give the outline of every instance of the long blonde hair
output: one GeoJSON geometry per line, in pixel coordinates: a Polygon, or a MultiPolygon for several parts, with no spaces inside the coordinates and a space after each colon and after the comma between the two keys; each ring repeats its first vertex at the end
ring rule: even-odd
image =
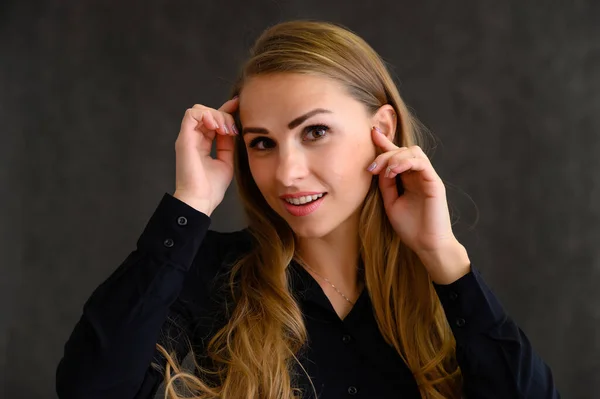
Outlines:
{"type": "MultiPolygon", "coordinates": [[[[231,270],[228,289],[234,304],[226,323],[208,343],[205,354],[211,360],[212,368],[204,368],[196,364],[198,376],[181,370],[173,355],[158,344],[159,349],[167,359],[165,370],[166,398],[181,399],[174,386],[181,385],[195,398],[274,398],[289,399],[299,397],[292,371],[293,366],[301,366],[296,355],[306,342],[307,334],[301,311],[288,286],[289,274],[288,266],[295,256],[294,234],[284,220],[269,207],[255,183],[249,169],[244,141],[237,138],[235,156],[235,176],[251,234],[255,242],[253,249],[236,262],[231,270]]],[[[403,244],[393,230],[385,213],[375,176],[360,215],[360,253],[364,266],[365,285],[371,300],[380,332],[411,369],[423,398],[459,398],[462,386],[461,375],[455,357],[455,342],[439,300],[426,270],[415,253],[403,244]]],[[[249,77],[277,73],[317,74],[339,81],[353,97],[373,113],[384,104],[391,104],[399,117],[394,142],[399,146],[424,145],[419,123],[411,115],[401,98],[394,82],[380,57],[365,41],[347,29],[335,24],[311,21],[290,21],[270,27],[258,38],[234,88],[234,94],[238,94],[249,77]]]]}

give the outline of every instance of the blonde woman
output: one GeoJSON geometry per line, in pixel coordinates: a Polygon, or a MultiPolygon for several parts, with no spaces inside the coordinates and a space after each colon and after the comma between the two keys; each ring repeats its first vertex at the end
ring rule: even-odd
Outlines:
{"type": "Polygon", "coordinates": [[[59,398],[152,398],[163,381],[169,398],[452,398],[558,398],[550,370],[532,349],[530,342],[503,310],[452,232],[444,185],[423,150],[418,125],[405,106],[382,60],[367,43],[346,29],[326,22],[292,21],[268,29],[258,39],[234,89],[234,97],[217,110],[200,104],[186,110],[176,142],[176,187],[173,194],[165,194],[132,252],[108,280],[98,287],[84,306],[83,314],[66,345],[56,374],[59,398]],[[234,174],[248,221],[248,229],[233,233],[209,232],[210,215],[221,202],[234,174]],[[192,352],[196,367],[186,371],[179,366],[187,354],[192,352]],[[216,158],[209,155],[216,140],[216,158]]]}

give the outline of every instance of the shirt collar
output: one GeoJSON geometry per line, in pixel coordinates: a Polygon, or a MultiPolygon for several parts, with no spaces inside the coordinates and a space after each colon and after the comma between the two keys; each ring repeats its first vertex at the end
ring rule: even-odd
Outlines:
{"type": "MultiPolygon", "coordinates": [[[[295,260],[292,260],[288,268],[288,274],[291,290],[294,296],[303,302],[311,302],[331,311],[335,312],[329,300],[321,287],[311,274],[295,260]]],[[[366,293],[366,286],[359,297],[359,301],[366,293]]],[[[359,265],[359,270],[364,271],[364,267],[361,261],[359,265]]]]}
{"type": "Polygon", "coordinates": [[[290,287],[293,294],[302,301],[309,302],[315,302],[320,305],[327,305],[323,303],[323,299],[328,301],[317,281],[313,277],[310,273],[295,260],[292,260],[288,268],[288,275],[290,283],[290,287]]]}

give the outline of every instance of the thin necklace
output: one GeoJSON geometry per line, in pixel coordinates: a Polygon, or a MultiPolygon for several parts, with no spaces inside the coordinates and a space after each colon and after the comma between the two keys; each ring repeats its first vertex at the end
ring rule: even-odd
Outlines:
{"type": "Polygon", "coordinates": [[[332,286],[332,288],[348,302],[353,305],[355,305],[355,303],[346,297],[335,285],[330,282],[330,280],[324,277],[319,274],[313,269],[308,266],[309,265],[304,264],[304,266],[310,270],[316,275],[327,282],[328,283],[332,286]]]}

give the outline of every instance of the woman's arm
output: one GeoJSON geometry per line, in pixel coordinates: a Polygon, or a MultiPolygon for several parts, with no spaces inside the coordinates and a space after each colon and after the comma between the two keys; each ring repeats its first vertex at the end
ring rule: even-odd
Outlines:
{"type": "Polygon", "coordinates": [[[467,398],[526,398],[553,399],[560,398],[550,369],[533,349],[528,339],[513,320],[509,318],[498,300],[485,283],[477,270],[472,267],[471,272],[449,285],[434,284],[457,343],[457,359],[462,372],[464,383],[464,393],[467,398]]]}
{"type": "Polygon", "coordinates": [[[186,314],[187,305],[178,300],[187,273],[197,254],[202,263],[201,268],[217,261],[214,257],[217,248],[206,235],[211,218],[166,193],[137,243],[137,247],[110,277],[97,288],[83,307],[83,313],[64,348],[64,355],[57,368],[56,387],[60,399],[93,398],[127,399],[138,398],[152,398],[162,379],[161,374],[149,366],[156,354],[155,344],[167,338],[167,348],[176,349],[181,361],[188,350],[185,341],[172,340],[175,335],[188,334],[190,315],[186,314]]]}

